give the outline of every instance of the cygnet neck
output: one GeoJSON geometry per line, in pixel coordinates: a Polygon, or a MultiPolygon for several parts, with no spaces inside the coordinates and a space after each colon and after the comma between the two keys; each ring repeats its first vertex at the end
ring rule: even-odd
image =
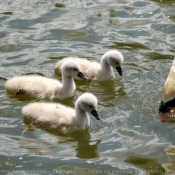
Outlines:
{"type": "Polygon", "coordinates": [[[73,77],[68,75],[63,72],[62,75],[62,86],[63,90],[67,92],[74,91],[75,87],[75,83],[73,77]]]}
{"type": "Polygon", "coordinates": [[[113,71],[111,67],[108,63],[108,61],[107,61],[109,57],[105,56],[104,55],[101,59],[100,63],[101,65],[101,70],[103,75],[112,75],[113,73],[113,71]]]}
{"type": "Polygon", "coordinates": [[[85,127],[85,125],[89,125],[89,121],[90,121],[88,113],[81,108],[81,101],[82,100],[78,99],[75,104],[75,112],[77,120],[77,122],[78,120],[80,124],[81,122],[81,125],[85,127]]]}

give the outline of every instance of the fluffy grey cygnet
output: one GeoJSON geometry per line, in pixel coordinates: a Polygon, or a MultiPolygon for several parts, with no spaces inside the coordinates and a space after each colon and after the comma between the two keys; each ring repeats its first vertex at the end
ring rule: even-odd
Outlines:
{"type": "Polygon", "coordinates": [[[88,128],[90,125],[90,118],[88,113],[90,113],[98,120],[100,120],[99,116],[97,112],[97,107],[98,103],[97,99],[93,94],[89,93],[83,93],[77,100],[75,104],[75,109],[56,103],[35,102],[27,105],[22,108],[22,113],[25,119],[26,119],[34,124],[44,128],[52,129],[56,129],[64,131],[73,131],[82,130],[88,128]]]}
{"type": "Polygon", "coordinates": [[[77,76],[85,80],[86,80],[86,78],[82,72],[80,66],[78,62],[74,60],[67,60],[62,66],[61,70],[62,76],[62,82],[61,82],[57,80],[35,75],[31,76],[24,76],[14,77],[10,79],[6,82],[6,90],[14,95],[23,94],[25,94],[29,96],[38,98],[42,99],[45,98],[52,99],[57,98],[61,99],[70,97],[74,95],[74,91],[76,88],[73,77],[77,76]]]}
{"type": "Polygon", "coordinates": [[[90,80],[97,80],[101,81],[108,80],[114,78],[113,68],[117,70],[120,76],[122,76],[122,70],[121,65],[122,65],[124,60],[123,56],[119,51],[115,50],[110,50],[102,56],[100,63],[89,61],[85,59],[71,57],[67,57],[57,62],[57,63],[54,69],[54,70],[57,75],[60,71],[63,64],[66,60],[76,60],[80,65],[83,72],[89,81],[90,80]]]}

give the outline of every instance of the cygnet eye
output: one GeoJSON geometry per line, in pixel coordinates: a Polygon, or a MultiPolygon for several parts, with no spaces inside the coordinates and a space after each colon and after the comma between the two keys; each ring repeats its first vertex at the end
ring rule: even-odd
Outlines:
{"type": "Polygon", "coordinates": [[[77,71],[76,67],[74,70],[75,71],[77,71]]]}
{"type": "Polygon", "coordinates": [[[89,105],[90,108],[93,108],[91,107],[93,106],[89,105]]]}
{"type": "Polygon", "coordinates": [[[118,62],[115,63],[118,65],[118,62]]]}

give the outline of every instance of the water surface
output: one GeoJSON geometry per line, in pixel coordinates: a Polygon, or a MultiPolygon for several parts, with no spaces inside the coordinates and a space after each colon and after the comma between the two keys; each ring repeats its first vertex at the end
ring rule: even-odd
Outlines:
{"type": "Polygon", "coordinates": [[[66,0],[60,1],[52,0],[28,0],[24,1],[18,0],[1,0],[0,5],[0,85],[0,141],[0,174],[121,174],[126,175],[131,174],[162,174],[175,173],[171,168],[169,172],[162,166],[171,162],[164,149],[175,144],[174,134],[175,130],[175,123],[161,122],[158,111],[162,88],[167,76],[175,54],[175,2],[171,0],[126,0],[118,1],[112,0],[108,1],[102,0],[78,0],[74,1],[66,0]],[[99,112],[102,120],[98,121],[91,117],[91,127],[84,131],[65,135],[57,132],[50,132],[35,127],[23,133],[26,127],[20,109],[29,102],[40,101],[35,99],[17,98],[10,98],[6,96],[5,81],[14,76],[36,74],[56,79],[53,69],[57,61],[66,56],[77,56],[99,62],[102,55],[110,49],[117,49],[124,55],[125,61],[123,67],[124,74],[122,78],[115,71],[115,80],[103,82],[76,81],[77,89],[73,98],[56,101],[73,107],[75,101],[79,95],[85,92],[93,92],[99,100],[99,112]]]}

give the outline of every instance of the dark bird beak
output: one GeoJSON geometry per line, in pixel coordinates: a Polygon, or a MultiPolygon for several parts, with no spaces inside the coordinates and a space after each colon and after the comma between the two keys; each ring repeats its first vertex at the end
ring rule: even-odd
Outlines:
{"type": "Polygon", "coordinates": [[[91,113],[97,120],[100,120],[99,115],[96,110],[92,110],[91,113]]]}
{"type": "Polygon", "coordinates": [[[80,72],[76,75],[79,77],[85,80],[87,80],[86,76],[81,72],[80,72]]]}
{"type": "Polygon", "coordinates": [[[169,111],[168,104],[163,102],[162,100],[159,108],[159,110],[161,113],[165,113],[169,111]]]}
{"type": "Polygon", "coordinates": [[[116,69],[120,76],[122,76],[122,70],[120,66],[119,66],[117,67],[116,68],[116,69]]]}

